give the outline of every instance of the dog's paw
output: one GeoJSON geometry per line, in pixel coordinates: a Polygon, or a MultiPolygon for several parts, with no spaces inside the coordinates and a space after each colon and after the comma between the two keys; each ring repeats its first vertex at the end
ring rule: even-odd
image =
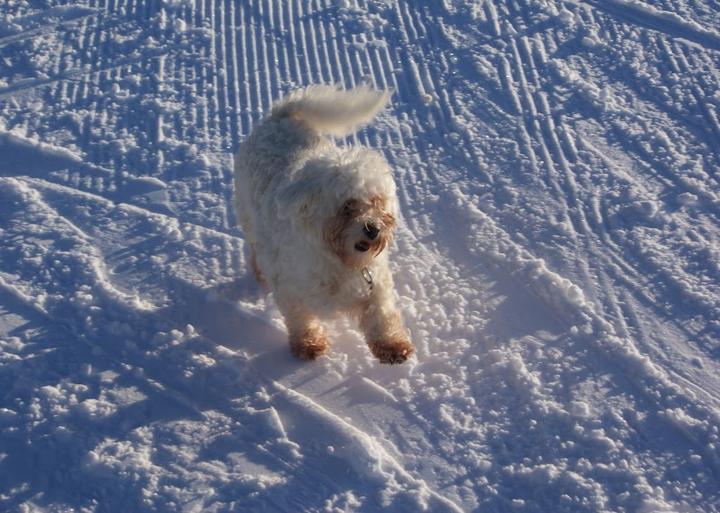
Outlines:
{"type": "Polygon", "coordinates": [[[390,364],[399,364],[405,362],[410,355],[414,352],[414,347],[408,339],[403,337],[395,337],[391,338],[371,341],[369,345],[371,352],[381,363],[390,364]]]}
{"type": "Polygon", "coordinates": [[[319,356],[326,352],[329,347],[329,342],[327,336],[320,330],[308,330],[301,336],[290,340],[290,345],[292,354],[299,359],[307,361],[314,360],[319,356]]]}

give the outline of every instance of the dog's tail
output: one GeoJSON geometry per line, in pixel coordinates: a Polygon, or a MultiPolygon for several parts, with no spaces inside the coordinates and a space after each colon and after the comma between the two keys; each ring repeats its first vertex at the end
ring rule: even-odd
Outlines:
{"type": "Polygon", "coordinates": [[[315,130],[323,134],[342,137],[353,132],[361,125],[371,121],[374,117],[387,103],[390,97],[390,92],[373,90],[367,86],[363,86],[350,90],[341,90],[334,86],[324,85],[313,85],[303,89],[294,91],[273,106],[270,117],[291,117],[302,121],[315,130]]]}

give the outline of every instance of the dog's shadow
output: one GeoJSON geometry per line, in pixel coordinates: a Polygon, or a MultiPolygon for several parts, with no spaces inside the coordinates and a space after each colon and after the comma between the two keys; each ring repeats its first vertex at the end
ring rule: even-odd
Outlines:
{"type": "Polygon", "coordinates": [[[179,279],[171,283],[174,299],[172,304],[161,310],[160,314],[177,325],[191,324],[198,333],[216,343],[231,349],[255,353],[272,348],[284,347],[286,336],[283,330],[269,319],[266,310],[267,299],[266,294],[251,275],[247,274],[234,280],[203,288],[179,279]]]}
{"type": "Polygon", "coordinates": [[[306,380],[323,373],[324,366],[310,366],[294,357],[289,350],[286,331],[269,292],[259,285],[252,274],[249,273],[234,280],[203,288],[177,278],[172,281],[173,303],[160,311],[160,315],[176,326],[181,327],[190,324],[199,335],[215,344],[237,352],[250,360],[247,364],[257,375],[268,381],[280,380],[292,374],[302,374],[306,380]]]}

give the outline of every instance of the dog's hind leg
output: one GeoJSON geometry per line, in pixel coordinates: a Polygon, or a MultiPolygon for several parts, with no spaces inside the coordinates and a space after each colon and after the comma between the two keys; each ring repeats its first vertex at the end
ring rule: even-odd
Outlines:
{"type": "Polygon", "coordinates": [[[267,288],[267,282],[258,264],[257,259],[256,253],[254,245],[250,245],[250,265],[257,282],[264,288],[267,288]]]}
{"type": "Polygon", "coordinates": [[[286,301],[278,297],[277,300],[278,306],[283,314],[288,331],[290,347],[293,355],[302,360],[314,360],[329,349],[329,341],[321,324],[319,319],[306,311],[301,305],[286,301]]]}

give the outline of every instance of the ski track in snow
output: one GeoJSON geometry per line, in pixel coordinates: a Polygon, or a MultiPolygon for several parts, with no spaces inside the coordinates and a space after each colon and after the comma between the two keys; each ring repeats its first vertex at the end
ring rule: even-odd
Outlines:
{"type": "Polygon", "coordinates": [[[384,0],[51,0],[0,5],[0,471],[1,511],[540,512],[603,512],[720,511],[720,28],[717,1],[561,0],[435,1],[384,0]],[[231,154],[272,102],[296,86],[320,82],[394,89],[391,106],[376,122],[346,142],[380,148],[395,168],[403,214],[392,257],[401,303],[418,355],[402,367],[379,366],[348,322],[335,323],[333,352],[312,364],[294,361],[287,349],[281,315],[248,275],[244,245],[232,213],[231,154]]]}

